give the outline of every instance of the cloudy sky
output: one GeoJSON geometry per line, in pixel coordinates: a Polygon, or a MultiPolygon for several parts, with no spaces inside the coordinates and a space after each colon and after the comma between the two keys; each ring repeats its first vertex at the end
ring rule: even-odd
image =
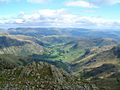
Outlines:
{"type": "Polygon", "coordinates": [[[6,27],[4,28],[15,27],[71,27],[90,28],[107,28],[112,29],[110,28],[120,29],[120,0],[0,0],[0,27],[6,27]]]}

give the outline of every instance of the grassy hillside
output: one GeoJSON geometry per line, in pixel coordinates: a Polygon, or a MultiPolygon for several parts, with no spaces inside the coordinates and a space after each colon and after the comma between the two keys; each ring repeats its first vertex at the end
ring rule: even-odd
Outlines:
{"type": "Polygon", "coordinates": [[[112,76],[115,74],[119,74],[120,72],[120,59],[119,55],[120,57],[119,51],[120,53],[120,47],[118,46],[113,47],[112,49],[98,53],[89,55],[84,58],[78,62],[76,63],[74,69],[78,72],[76,73],[81,73],[79,72],[83,73],[86,78],[104,78],[112,76]]]}
{"type": "Polygon", "coordinates": [[[0,54],[12,54],[18,56],[28,56],[34,54],[42,54],[43,52],[44,51],[42,46],[36,43],[31,41],[31,42],[26,40],[16,39],[13,37],[12,38],[9,36],[0,36],[0,54]]]}
{"type": "Polygon", "coordinates": [[[92,83],[93,83],[101,90],[120,90],[120,78],[106,78],[104,79],[100,79],[92,80],[91,84],[92,83]]]}
{"type": "Polygon", "coordinates": [[[104,47],[100,49],[99,47],[99,49],[95,49],[95,51],[93,50],[94,51],[86,54],[88,55],[84,55],[81,60],[76,61],[76,63],[72,65],[73,74],[77,76],[88,80],[92,83],[93,83],[101,90],[118,90],[120,89],[119,84],[120,86],[120,56],[119,58],[120,54],[120,49],[119,45],[117,46],[115,46],[107,48],[103,50],[104,47]]]}
{"type": "Polygon", "coordinates": [[[94,52],[98,53],[98,51],[101,52],[106,50],[109,49],[115,45],[119,44],[118,43],[116,40],[112,39],[105,38],[101,39],[97,38],[98,39],[93,39],[79,38],[75,38],[71,39],[70,37],[64,37],[64,40],[63,37],[57,36],[50,36],[48,37],[49,36],[42,38],[44,42],[48,41],[49,44],[48,45],[45,49],[45,53],[42,56],[38,57],[42,59],[55,60],[63,60],[67,62],[73,62],[78,60],[78,62],[80,58],[85,54],[90,52],[94,53],[92,52],[96,53],[94,52]]]}
{"type": "Polygon", "coordinates": [[[2,54],[1,56],[0,54],[0,70],[8,69],[12,69],[16,67],[25,65],[26,64],[30,61],[30,59],[16,56],[14,55],[8,54],[10,55],[6,54],[2,54]]]}
{"type": "Polygon", "coordinates": [[[13,46],[22,46],[28,43],[28,42],[19,41],[15,39],[10,38],[6,36],[0,36],[0,48],[8,47],[13,46]]]}

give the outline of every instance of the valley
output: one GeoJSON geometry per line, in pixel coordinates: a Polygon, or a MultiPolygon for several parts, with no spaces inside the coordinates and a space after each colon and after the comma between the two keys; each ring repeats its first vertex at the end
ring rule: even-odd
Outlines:
{"type": "Polygon", "coordinates": [[[25,88],[29,88],[31,90],[37,90],[42,87],[42,90],[47,90],[48,88],[51,90],[56,89],[54,90],[119,90],[120,88],[119,86],[120,82],[120,38],[119,31],[113,30],[109,32],[93,30],[89,29],[75,28],[11,28],[2,31],[1,29],[0,33],[0,71],[0,89],[5,90],[9,89],[8,88],[12,90],[14,88],[24,90],[25,88]],[[21,80],[21,82],[17,81],[21,80]],[[48,87],[45,85],[49,85],[48,87]],[[111,89],[111,87],[115,87],[113,88],[111,89]],[[46,82],[44,81],[47,80],[46,82]],[[112,83],[115,82],[114,84],[112,83]]]}

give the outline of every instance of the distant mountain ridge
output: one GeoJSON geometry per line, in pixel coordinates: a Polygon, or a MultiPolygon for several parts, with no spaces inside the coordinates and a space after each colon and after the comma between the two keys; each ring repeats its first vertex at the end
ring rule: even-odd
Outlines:
{"type": "Polygon", "coordinates": [[[9,33],[14,35],[18,35],[18,34],[31,36],[40,37],[44,35],[44,36],[55,35],[64,35],[71,36],[80,37],[95,38],[109,38],[120,39],[120,35],[117,33],[120,33],[119,30],[109,30],[109,33],[108,30],[98,30],[94,29],[96,30],[81,28],[10,28],[6,31],[9,32],[9,33]]]}

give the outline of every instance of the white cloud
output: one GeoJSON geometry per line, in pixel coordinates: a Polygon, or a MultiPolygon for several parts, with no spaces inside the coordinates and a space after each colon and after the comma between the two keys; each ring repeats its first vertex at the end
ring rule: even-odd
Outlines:
{"type": "MultiPolygon", "coordinates": [[[[29,3],[43,3],[49,1],[47,0],[24,0],[27,1],[29,3]]],[[[0,3],[4,3],[15,2],[19,2],[23,0],[0,0],[0,3]]]]}
{"type": "Polygon", "coordinates": [[[0,3],[5,3],[14,2],[18,2],[23,0],[0,0],[0,3]]]}
{"type": "Polygon", "coordinates": [[[47,1],[49,0],[27,0],[27,2],[34,3],[42,3],[47,1]]]}
{"type": "Polygon", "coordinates": [[[92,3],[99,6],[100,5],[112,5],[119,4],[120,2],[120,0],[91,0],[91,4],[92,3]]]}
{"type": "Polygon", "coordinates": [[[110,2],[108,3],[112,4],[116,4],[120,3],[120,0],[110,0],[110,2]]]}
{"type": "Polygon", "coordinates": [[[64,4],[67,6],[74,6],[86,8],[97,8],[101,6],[102,5],[111,5],[120,4],[120,0],[70,0],[64,4]]]}
{"type": "Polygon", "coordinates": [[[13,18],[0,18],[0,25],[7,25],[5,24],[10,25],[15,26],[15,25],[20,27],[21,26],[25,26],[32,27],[30,26],[38,27],[36,26],[43,27],[41,26],[46,27],[50,26],[53,27],[74,27],[91,28],[120,28],[120,20],[114,20],[106,19],[98,17],[90,17],[77,15],[69,13],[64,9],[50,10],[52,9],[42,9],[44,10],[39,10],[34,12],[30,14],[27,14],[23,12],[20,12],[20,13],[17,17],[13,18]]]}
{"type": "MultiPolygon", "coordinates": [[[[99,6],[100,5],[107,5],[105,4],[110,5],[119,4],[120,2],[120,0],[67,0],[65,1],[66,3],[65,4],[68,6],[77,6],[87,8],[95,8],[99,6]],[[67,1],[68,2],[66,2],[66,1],[67,1]]],[[[54,3],[54,1],[57,1],[55,0],[24,0],[27,1],[29,3],[42,3],[46,2],[51,1],[54,3]]],[[[12,2],[16,2],[21,1],[23,0],[0,0],[0,3],[3,3],[6,2],[4,3],[8,2],[6,3],[12,2]]],[[[62,0],[61,0],[61,1],[62,1],[62,0]]],[[[64,0],[63,1],[64,2],[64,0]]]]}
{"type": "Polygon", "coordinates": [[[77,6],[87,8],[96,8],[98,7],[93,4],[93,3],[83,0],[75,0],[77,1],[72,1],[66,2],[66,6],[77,6]]]}
{"type": "Polygon", "coordinates": [[[11,0],[0,0],[0,2],[6,2],[11,0]]]}

